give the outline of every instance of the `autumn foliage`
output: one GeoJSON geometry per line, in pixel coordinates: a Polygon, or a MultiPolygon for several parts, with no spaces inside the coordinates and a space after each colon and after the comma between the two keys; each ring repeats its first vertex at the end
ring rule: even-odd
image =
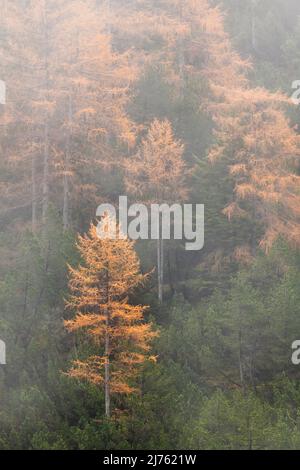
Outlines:
{"type": "MultiPolygon", "coordinates": [[[[97,385],[104,386],[107,400],[110,394],[127,394],[137,391],[133,381],[139,366],[149,359],[150,344],[152,339],[156,336],[151,323],[144,321],[145,306],[131,304],[128,297],[131,292],[145,281],[147,276],[140,273],[140,266],[138,258],[134,250],[133,242],[126,239],[113,240],[109,238],[99,238],[96,227],[91,225],[89,232],[86,236],[79,236],[77,247],[81,255],[83,263],[76,268],[70,268],[70,278],[69,285],[71,293],[66,306],[76,314],[74,318],[65,322],[67,329],[72,332],[79,331],[88,337],[95,347],[95,354],[83,360],[76,360],[68,374],[72,377],[86,380],[97,385]]],[[[106,219],[107,226],[111,226],[112,222],[106,219]]],[[[108,416],[110,409],[106,409],[108,416]]]]}
{"type": "Polygon", "coordinates": [[[186,175],[186,166],[183,158],[184,146],[180,141],[176,139],[173,132],[171,123],[167,120],[161,121],[155,119],[151,124],[148,132],[146,136],[142,141],[135,155],[126,160],[126,187],[131,194],[145,201],[158,203],[182,200],[186,195],[185,183],[186,175]]]}

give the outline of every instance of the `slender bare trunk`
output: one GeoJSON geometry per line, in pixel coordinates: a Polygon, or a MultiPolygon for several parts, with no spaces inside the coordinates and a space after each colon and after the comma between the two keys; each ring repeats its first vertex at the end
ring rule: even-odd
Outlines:
{"type": "Polygon", "coordinates": [[[107,0],[106,4],[107,6],[107,30],[108,34],[111,34],[111,28],[112,30],[111,25],[111,0],[107,0]]]}
{"type": "Polygon", "coordinates": [[[167,255],[166,257],[167,261],[168,273],[169,285],[172,297],[174,295],[175,291],[175,285],[174,285],[172,269],[171,264],[171,251],[169,250],[167,250],[167,255]]]}
{"type": "Polygon", "coordinates": [[[157,241],[157,266],[158,286],[158,297],[159,303],[163,303],[163,241],[159,235],[159,237],[157,241]]]}
{"type": "MultiPolygon", "coordinates": [[[[178,62],[179,67],[180,85],[180,91],[181,97],[183,97],[185,86],[185,66],[184,45],[184,41],[182,37],[180,37],[179,42],[179,47],[178,51],[179,55],[178,62]]],[[[184,4],[185,0],[182,0],[180,6],[180,18],[183,22],[184,12],[184,4]]]]}
{"type": "Polygon", "coordinates": [[[157,241],[157,271],[158,289],[158,300],[160,301],[160,267],[160,238],[158,238],[157,241]]]}
{"type": "Polygon", "coordinates": [[[161,254],[161,269],[160,276],[161,294],[161,304],[163,301],[163,294],[164,276],[164,244],[163,237],[160,242],[161,254]]]}
{"type": "Polygon", "coordinates": [[[67,131],[66,148],[65,161],[64,176],[63,187],[64,191],[63,206],[63,227],[66,231],[69,227],[69,208],[70,186],[70,160],[71,148],[70,150],[71,142],[71,136],[72,114],[72,100],[71,95],[69,95],[68,112],[68,122],[67,131]]]}
{"type": "Polygon", "coordinates": [[[49,121],[48,111],[47,109],[49,97],[48,89],[49,85],[48,54],[48,28],[47,11],[46,2],[44,1],[43,15],[44,39],[44,50],[45,72],[45,78],[46,100],[47,101],[46,106],[44,130],[44,153],[43,170],[42,199],[42,219],[43,227],[45,228],[49,203],[49,121]]]}
{"type": "Polygon", "coordinates": [[[258,52],[257,42],[256,27],[256,19],[255,4],[255,0],[251,0],[251,39],[252,47],[255,52],[258,52]]]}
{"type": "Polygon", "coordinates": [[[244,376],[242,360],[242,333],[240,329],[239,334],[239,363],[240,381],[241,385],[243,389],[243,391],[245,391],[244,376]]]}
{"type": "Polygon", "coordinates": [[[110,367],[109,348],[110,347],[109,340],[109,334],[108,330],[109,326],[109,312],[107,311],[106,329],[105,342],[105,413],[107,418],[110,418],[110,367]]]}
{"type": "Polygon", "coordinates": [[[109,268],[107,264],[106,271],[106,320],[105,343],[105,414],[107,418],[110,418],[110,336],[109,332],[110,322],[110,311],[108,306],[109,300],[109,272],[108,270],[109,268]]]}
{"type": "Polygon", "coordinates": [[[32,232],[35,233],[37,225],[37,194],[36,173],[36,157],[37,156],[33,155],[31,164],[32,166],[31,171],[32,169],[32,232]]]}
{"type": "Polygon", "coordinates": [[[46,115],[46,120],[44,128],[44,150],[43,173],[43,186],[42,209],[42,223],[45,228],[46,222],[49,203],[49,135],[48,118],[46,115]]]}

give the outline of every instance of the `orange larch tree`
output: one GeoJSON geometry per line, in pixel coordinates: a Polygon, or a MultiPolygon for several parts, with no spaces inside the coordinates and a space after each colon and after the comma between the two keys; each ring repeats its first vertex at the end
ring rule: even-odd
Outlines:
{"type": "MultiPolygon", "coordinates": [[[[186,198],[187,192],[185,187],[186,169],[185,163],[183,158],[184,146],[180,141],[176,139],[173,132],[171,123],[167,120],[161,121],[155,119],[150,126],[147,136],[143,139],[136,154],[126,162],[126,185],[128,192],[147,203],[179,203],[186,198]]],[[[158,291],[158,298],[161,303],[163,299],[163,276],[164,260],[163,241],[159,235],[158,240],[157,251],[158,291]]]]}
{"type": "Polygon", "coordinates": [[[96,0],[85,2],[81,0],[38,0],[34,2],[6,2],[6,12],[0,19],[5,34],[0,43],[1,79],[6,81],[9,93],[5,112],[1,116],[1,143],[5,145],[4,174],[11,174],[16,166],[23,171],[14,172],[14,182],[1,181],[0,190],[5,198],[4,212],[11,209],[32,208],[32,224],[33,230],[39,227],[40,217],[45,227],[49,204],[53,202],[61,209],[64,228],[70,227],[71,212],[86,199],[96,208],[102,195],[99,182],[95,179],[95,172],[105,171],[111,162],[135,143],[135,127],[126,114],[130,86],[138,70],[131,65],[130,56],[127,52],[119,53],[112,48],[108,25],[109,17],[107,9],[97,7],[96,0]]]}
{"type": "MultiPolygon", "coordinates": [[[[98,171],[107,172],[120,156],[119,149],[129,149],[135,142],[135,126],[126,113],[126,106],[128,102],[130,86],[136,77],[137,68],[131,64],[130,53],[119,53],[112,48],[109,30],[109,10],[102,8],[96,8],[93,1],[88,5],[83,1],[84,5],[80,10],[82,14],[75,20],[70,31],[69,20],[60,40],[57,44],[57,49],[60,53],[61,62],[60,67],[60,90],[63,97],[62,105],[58,109],[58,118],[63,115],[62,126],[66,134],[64,155],[64,159],[58,159],[63,177],[63,216],[65,229],[69,226],[71,209],[70,198],[73,206],[80,205],[85,197],[96,207],[99,202],[99,194],[101,190],[91,176],[98,171]],[[68,57],[66,60],[65,45],[68,36],[70,44],[68,57]],[[72,145],[72,140],[76,140],[76,145],[72,145]]],[[[71,7],[74,12],[79,11],[78,4],[71,7]]]]}
{"type": "Polygon", "coordinates": [[[211,161],[222,158],[226,161],[229,173],[233,179],[234,189],[231,202],[223,211],[230,218],[236,216],[249,216],[263,224],[264,234],[261,244],[265,249],[269,248],[277,237],[281,235],[293,244],[299,244],[300,236],[300,201],[299,188],[300,178],[298,174],[300,142],[296,131],[291,126],[285,114],[289,99],[280,92],[274,93],[262,88],[252,86],[248,76],[252,68],[250,62],[241,58],[232,46],[229,36],[224,27],[224,15],[218,7],[212,7],[207,0],[178,0],[174,2],[166,2],[171,12],[179,17],[184,25],[185,37],[181,39],[185,70],[190,74],[196,74],[206,82],[209,90],[206,103],[202,102],[201,106],[208,111],[215,124],[215,143],[208,154],[211,161]]]}
{"type": "MultiPolygon", "coordinates": [[[[70,280],[69,285],[71,294],[65,306],[75,312],[75,318],[65,321],[66,328],[70,331],[81,331],[95,347],[95,354],[81,360],[76,360],[68,374],[71,377],[84,380],[103,387],[105,392],[105,413],[108,418],[111,414],[111,394],[129,394],[137,391],[133,379],[137,374],[141,365],[148,359],[153,359],[149,354],[151,341],[157,334],[153,329],[152,324],[144,321],[144,313],[147,307],[139,305],[133,305],[128,301],[128,296],[135,288],[143,283],[147,276],[140,273],[140,264],[134,248],[134,242],[124,239],[111,239],[107,237],[99,237],[96,226],[91,225],[88,235],[79,236],[77,247],[84,262],[76,268],[70,268],[70,280]]],[[[102,222],[109,231],[113,228],[113,222],[106,216],[102,222]]]]}
{"type": "Polygon", "coordinates": [[[228,165],[228,171],[233,179],[235,185],[231,203],[223,211],[229,218],[249,215],[263,224],[264,234],[261,244],[267,251],[279,235],[293,244],[299,244],[300,236],[300,196],[299,192],[300,178],[297,173],[300,153],[300,138],[290,124],[285,112],[290,100],[280,92],[274,93],[260,87],[253,88],[246,74],[251,65],[241,59],[233,49],[223,24],[223,16],[217,8],[210,11],[211,22],[207,22],[205,30],[207,37],[207,67],[205,72],[211,89],[211,102],[208,107],[215,124],[215,145],[210,149],[209,157],[211,161],[221,158],[225,159],[228,165]]]}
{"type": "Polygon", "coordinates": [[[230,218],[236,216],[249,216],[263,224],[264,234],[261,244],[265,249],[269,248],[277,237],[281,235],[294,245],[300,242],[300,201],[299,188],[300,178],[298,174],[300,141],[296,130],[292,128],[285,113],[290,100],[280,92],[274,93],[260,87],[253,87],[248,76],[252,68],[250,62],[241,58],[232,46],[229,36],[224,27],[224,15],[219,7],[212,7],[207,0],[167,0],[162,3],[163,9],[182,23],[177,41],[169,40],[165,47],[171,51],[167,56],[175,58],[174,44],[181,57],[179,61],[181,65],[180,81],[186,74],[199,76],[208,86],[207,101],[201,103],[201,107],[207,110],[215,125],[215,143],[210,150],[208,158],[212,161],[222,157],[226,163],[234,184],[234,190],[231,203],[224,209],[224,214],[230,218]]]}

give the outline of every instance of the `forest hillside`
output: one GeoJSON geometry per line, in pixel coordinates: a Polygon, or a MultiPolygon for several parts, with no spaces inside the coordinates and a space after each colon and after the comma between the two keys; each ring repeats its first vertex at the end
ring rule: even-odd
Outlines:
{"type": "Polygon", "coordinates": [[[300,332],[300,2],[295,0],[0,0],[0,328],[2,363],[0,367],[0,449],[86,449],[238,449],[300,449],[300,332]],[[150,237],[126,236],[108,208],[118,208],[125,195],[132,211],[142,214],[130,233],[141,233],[146,225],[142,215],[159,206],[198,207],[199,212],[176,225],[177,236],[169,239],[153,229],[150,237]],[[189,233],[202,225],[204,204],[204,224],[195,247],[189,233]]]}

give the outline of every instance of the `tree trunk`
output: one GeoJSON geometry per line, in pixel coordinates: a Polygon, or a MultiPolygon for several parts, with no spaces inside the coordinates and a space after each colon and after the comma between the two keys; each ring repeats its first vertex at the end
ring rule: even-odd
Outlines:
{"type": "Polygon", "coordinates": [[[161,250],[161,264],[160,262],[161,267],[161,271],[160,275],[161,279],[160,278],[161,290],[161,304],[163,301],[163,294],[164,276],[164,241],[162,237],[160,244],[161,250]]]}
{"type": "Polygon", "coordinates": [[[245,392],[244,374],[242,360],[242,333],[240,329],[239,334],[239,363],[240,381],[241,385],[244,392],[245,392]]]}
{"type": "Polygon", "coordinates": [[[256,23],[256,19],[255,4],[256,6],[255,0],[251,0],[251,42],[253,51],[258,53],[257,41],[256,30],[257,30],[256,23]]]}
{"type": "Polygon", "coordinates": [[[70,170],[70,156],[71,136],[72,114],[72,100],[71,95],[69,95],[68,112],[68,125],[67,129],[66,148],[65,160],[64,171],[64,178],[63,187],[64,191],[63,208],[63,227],[65,232],[69,227],[69,208],[70,186],[70,180],[69,182],[70,174],[69,176],[70,170]]]}
{"type": "Polygon", "coordinates": [[[107,0],[106,2],[107,12],[107,31],[110,36],[112,28],[111,25],[111,13],[112,15],[111,6],[111,0],[107,0]]]}
{"type": "Polygon", "coordinates": [[[106,285],[106,320],[105,343],[105,414],[107,418],[110,418],[110,337],[109,333],[110,319],[110,311],[108,306],[109,300],[109,267],[107,263],[106,270],[106,281],[105,279],[106,285]]]}
{"type": "Polygon", "coordinates": [[[46,222],[49,203],[49,137],[48,122],[48,118],[46,115],[46,121],[44,129],[44,150],[43,173],[43,186],[42,209],[42,223],[45,228],[46,222]]]}
{"type": "Polygon", "coordinates": [[[32,232],[35,233],[37,224],[37,195],[36,174],[36,158],[34,154],[32,157],[32,208],[32,232]]]}
{"type": "Polygon", "coordinates": [[[49,203],[49,132],[48,111],[47,109],[49,97],[48,89],[49,85],[48,55],[48,30],[47,9],[46,2],[44,2],[43,18],[44,36],[44,50],[45,72],[45,78],[46,100],[47,101],[46,106],[45,118],[44,133],[44,150],[43,173],[42,196],[42,222],[45,230],[48,209],[49,203]]]}
{"type": "MultiPolygon", "coordinates": [[[[179,67],[180,87],[180,92],[181,98],[183,98],[185,89],[185,64],[184,45],[184,41],[182,37],[181,36],[179,40],[178,51],[178,63],[179,67]]],[[[182,0],[180,4],[180,18],[183,23],[184,23],[184,4],[185,0],[182,0]]]]}
{"type": "Polygon", "coordinates": [[[160,281],[160,260],[160,238],[158,238],[157,241],[157,271],[158,289],[158,299],[160,303],[161,292],[160,281]]]}
{"type": "Polygon", "coordinates": [[[163,265],[164,261],[163,256],[163,241],[159,235],[159,237],[157,241],[157,266],[158,286],[158,297],[159,303],[163,303],[163,270],[164,266],[163,265]]]}
{"type": "Polygon", "coordinates": [[[110,366],[109,349],[110,345],[109,344],[109,335],[108,331],[109,325],[109,310],[107,309],[106,331],[105,338],[105,414],[107,418],[110,418],[110,366]]]}
{"type": "Polygon", "coordinates": [[[171,296],[174,296],[175,292],[175,287],[173,281],[173,275],[171,265],[171,252],[169,249],[167,252],[167,256],[168,274],[168,278],[169,282],[168,283],[170,288],[171,294],[171,296]]]}

